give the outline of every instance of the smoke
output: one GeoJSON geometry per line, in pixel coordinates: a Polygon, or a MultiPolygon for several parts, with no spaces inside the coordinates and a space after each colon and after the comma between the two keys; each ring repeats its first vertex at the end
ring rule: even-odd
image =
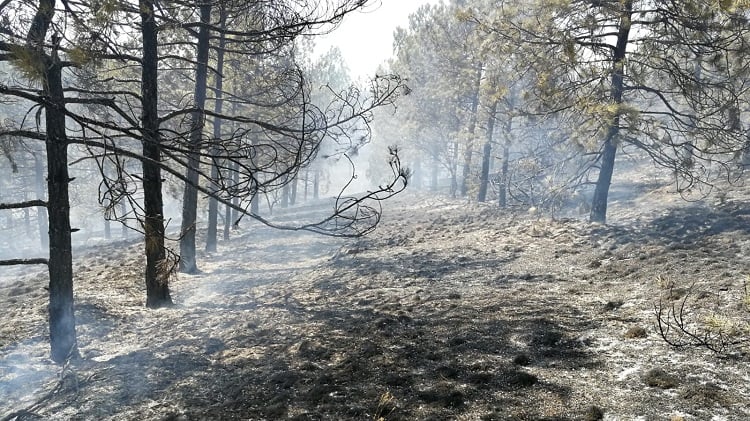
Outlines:
{"type": "Polygon", "coordinates": [[[48,342],[40,338],[33,338],[2,348],[2,359],[0,359],[0,419],[14,410],[28,406],[34,403],[34,398],[52,382],[57,379],[59,367],[52,364],[45,358],[48,351],[48,342]]]}

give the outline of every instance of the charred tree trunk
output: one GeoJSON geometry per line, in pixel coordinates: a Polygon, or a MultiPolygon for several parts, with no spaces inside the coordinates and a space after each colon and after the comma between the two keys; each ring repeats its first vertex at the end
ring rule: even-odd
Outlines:
{"type": "Polygon", "coordinates": [[[476,73],[476,78],[474,82],[474,93],[471,105],[471,110],[468,131],[468,137],[464,153],[464,159],[462,173],[462,179],[460,189],[460,193],[461,197],[465,197],[468,193],[468,187],[471,169],[473,154],[473,146],[476,129],[477,116],[480,94],[480,90],[481,80],[483,72],[482,65],[480,64],[476,73]]]}
{"type": "Polygon", "coordinates": [[[168,285],[169,273],[164,242],[164,222],[161,171],[159,165],[161,154],[157,101],[158,97],[157,84],[157,29],[154,17],[154,0],[139,0],[143,46],[141,95],[142,105],[143,168],[144,216],[145,249],[146,261],[145,277],[147,293],[146,305],[150,308],[157,308],[171,305],[172,301],[168,285]]]}
{"type": "Polygon", "coordinates": [[[204,110],[207,90],[207,76],[210,41],[210,31],[208,27],[210,21],[211,3],[200,3],[200,17],[202,24],[199,30],[197,52],[196,77],[194,95],[195,107],[197,111],[193,112],[191,118],[191,128],[188,149],[188,154],[185,190],[184,189],[182,212],[182,223],[180,245],[180,257],[179,270],[184,273],[195,273],[199,272],[196,259],[196,233],[198,193],[196,187],[199,181],[199,155],[202,140],[205,114],[204,110]]]}
{"type": "Polygon", "coordinates": [[[53,361],[61,363],[77,354],[74,308],[71,235],[69,197],[69,182],[67,151],[68,145],[65,124],[64,96],[62,82],[62,67],[54,51],[50,61],[46,66],[44,85],[44,92],[48,102],[44,105],[47,135],[46,144],[48,174],[47,178],[49,225],[49,312],[51,355],[53,361]]]}
{"type": "MultiPolygon", "coordinates": [[[[620,115],[616,114],[611,121],[600,156],[601,160],[598,178],[596,184],[589,221],[605,223],[606,218],[608,194],[613,174],[619,133],[620,115]]],[[[616,46],[613,53],[613,60],[611,96],[614,104],[621,104],[624,88],[624,64],[631,25],[630,21],[632,13],[632,0],[623,2],[623,11],[620,20],[616,46]]]]}
{"type": "Polygon", "coordinates": [[[590,222],[606,222],[606,216],[608,201],[608,194],[613,174],[617,147],[616,142],[616,136],[618,129],[611,127],[609,131],[600,156],[601,158],[599,173],[595,188],[590,216],[590,222]]]}
{"type": "Polygon", "coordinates": [[[458,149],[459,145],[457,141],[454,141],[453,144],[454,148],[453,153],[453,157],[450,170],[451,180],[450,191],[450,195],[453,199],[457,196],[458,190],[457,174],[458,168],[458,154],[459,156],[458,149]]]}
{"type": "MultiPolygon", "coordinates": [[[[240,204],[240,200],[237,196],[232,198],[232,203],[234,207],[231,211],[231,217],[230,219],[232,228],[237,230],[238,226],[234,223],[239,220],[240,215],[238,209],[240,204]]],[[[235,162],[232,165],[232,181],[234,185],[239,185],[239,163],[235,162]]]]}
{"type": "MultiPolygon", "coordinates": [[[[220,115],[223,110],[223,74],[225,39],[223,33],[220,38],[217,54],[217,59],[214,90],[215,94],[215,111],[216,115],[220,115]]],[[[209,252],[214,252],[217,250],[218,200],[212,197],[209,200],[208,228],[205,251],[209,252]]],[[[222,120],[215,117],[213,121],[213,143],[211,149],[212,162],[211,175],[213,182],[211,186],[212,192],[216,193],[218,189],[219,168],[216,161],[216,156],[221,152],[218,143],[221,136],[222,120]]],[[[225,25],[226,17],[225,9],[221,6],[220,13],[220,24],[221,28],[225,25]]],[[[225,228],[225,235],[229,234],[225,228]]]]}
{"type": "MultiPolygon", "coordinates": [[[[35,183],[36,195],[38,199],[42,200],[46,197],[45,180],[45,167],[44,162],[38,151],[33,153],[35,172],[35,183]]],[[[41,249],[44,250],[49,250],[49,239],[48,216],[46,207],[37,207],[37,221],[39,233],[41,249]]]]}
{"type": "Polygon", "coordinates": [[[68,160],[67,155],[68,142],[65,123],[65,102],[62,81],[62,65],[57,54],[57,44],[59,40],[56,34],[52,36],[52,52],[48,56],[45,51],[45,41],[55,10],[55,0],[40,0],[26,39],[27,47],[40,63],[46,131],[45,143],[47,155],[47,174],[49,249],[48,269],[49,273],[49,319],[51,359],[58,363],[64,363],[67,359],[77,356],[76,334],[74,311],[71,235],[70,217],[68,160]]]}
{"type": "Polygon", "coordinates": [[[489,110],[489,112],[486,135],[487,139],[483,148],[482,170],[480,180],[480,185],[477,202],[485,202],[489,183],[489,176],[491,159],[491,154],[495,121],[495,116],[498,102],[495,100],[489,110]]]}
{"type": "Polygon", "coordinates": [[[43,93],[46,100],[44,104],[46,132],[49,250],[49,318],[51,357],[53,361],[60,363],[77,354],[73,294],[71,233],[69,209],[69,181],[67,154],[68,143],[65,128],[65,116],[64,93],[62,83],[62,67],[55,49],[49,57],[44,53],[44,43],[54,12],[54,0],[41,0],[27,37],[27,43],[35,52],[43,63],[43,93]]]}

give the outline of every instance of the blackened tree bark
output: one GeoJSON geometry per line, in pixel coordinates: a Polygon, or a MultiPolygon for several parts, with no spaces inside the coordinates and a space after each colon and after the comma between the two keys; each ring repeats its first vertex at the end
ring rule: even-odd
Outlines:
{"type": "Polygon", "coordinates": [[[73,291],[72,257],[69,194],[69,179],[67,156],[68,141],[65,127],[65,104],[62,80],[62,65],[57,54],[57,35],[52,36],[52,52],[48,55],[43,49],[54,14],[55,0],[41,0],[27,35],[27,45],[35,56],[42,78],[43,107],[45,112],[47,165],[48,212],[49,234],[49,257],[48,261],[49,279],[49,319],[51,359],[60,364],[77,354],[73,291]]]}
{"type": "Polygon", "coordinates": [[[161,152],[157,101],[158,97],[157,84],[158,67],[157,42],[157,28],[154,16],[154,0],[139,0],[143,46],[141,91],[142,109],[141,123],[142,127],[143,158],[144,224],[146,264],[145,277],[147,293],[146,305],[150,308],[157,308],[172,305],[168,282],[170,273],[164,242],[164,222],[161,172],[160,168],[161,152]]]}
{"type": "Polygon", "coordinates": [[[65,129],[64,99],[61,73],[62,67],[54,51],[47,63],[43,90],[48,102],[45,105],[45,119],[47,134],[46,146],[48,175],[47,179],[48,195],[49,241],[49,312],[51,357],[53,361],[60,363],[77,354],[73,291],[72,254],[69,197],[68,189],[70,180],[68,172],[67,150],[68,144],[65,129]]]}
{"type": "Polygon", "coordinates": [[[483,203],[486,199],[489,181],[489,177],[490,163],[492,158],[491,156],[493,137],[496,113],[498,102],[494,101],[489,110],[488,115],[487,131],[486,136],[486,141],[483,148],[483,154],[482,167],[480,181],[480,186],[477,201],[483,203]]]}
{"type": "MultiPolygon", "coordinates": [[[[223,82],[224,52],[226,41],[223,32],[220,36],[219,45],[217,52],[217,58],[214,89],[215,95],[215,113],[218,117],[223,111],[223,82]]],[[[214,253],[217,249],[218,200],[209,197],[208,227],[205,251],[214,253]]],[[[214,182],[211,186],[212,192],[217,193],[218,187],[216,181],[219,177],[219,166],[216,158],[220,152],[219,146],[215,140],[211,148],[212,163],[211,170],[211,177],[214,182]]],[[[215,117],[213,121],[213,135],[214,140],[221,138],[222,123],[222,119],[215,117]]],[[[226,20],[226,9],[220,6],[220,27],[224,28],[226,20]]],[[[224,237],[228,240],[228,229],[225,223],[224,237]]]]}
{"type": "MultiPolygon", "coordinates": [[[[31,154],[33,154],[35,173],[35,189],[37,198],[42,199],[46,196],[45,187],[45,171],[44,160],[42,159],[41,152],[36,151],[31,154]]],[[[49,250],[49,240],[48,217],[46,207],[37,207],[37,222],[38,226],[41,249],[44,250],[49,250]]]]}
{"type": "Polygon", "coordinates": [[[211,11],[211,3],[207,2],[199,4],[201,24],[198,36],[196,72],[194,99],[196,109],[191,116],[191,127],[189,143],[188,163],[186,174],[187,182],[184,189],[182,213],[182,226],[180,244],[180,259],[179,268],[182,273],[197,273],[196,245],[197,202],[198,196],[196,186],[199,181],[199,156],[203,134],[205,114],[204,110],[207,90],[207,77],[210,40],[210,31],[209,27],[211,11]]]}
{"type": "MultiPolygon", "coordinates": [[[[606,218],[608,195],[614,169],[620,122],[620,116],[618,111],[612,118],[600,156],[600,166],[590,213],[590,221],[604,223],[606,218]]],[[[624,63],[631,25],[632,9],[632,1],[624,1],[620,19],[616,46],[613,52],[613,59],[611,95],[614,104],[621,104],[623,100],[624,74],[624,63]]]]}

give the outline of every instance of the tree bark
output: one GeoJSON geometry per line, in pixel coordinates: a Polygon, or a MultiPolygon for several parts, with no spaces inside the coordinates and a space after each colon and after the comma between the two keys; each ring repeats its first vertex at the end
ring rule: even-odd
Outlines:
{"type": "MultiPolygon", "coordinates": [[[[221,115],[223,108],[223,74],[225,39],[223,33],[220,38],[217,54],[217,59],[214,90],[215,100],[215,111],[216,115],[221,115]]],[[[218,200],[212,197],[209,198],[208,227],[205,251],[214,253],[217,249],[218,219],[218,200]]],[[[218,190],[219,169],[216,160],[216,156],[221,152],[218,143],[221,137],[222,119],[215,117],[213,121],[213,143],[211,149],[212,160],[213,164],[211,168],[211,177],[214,181],[211,186],[212,192],[216,193],[218,190]]],[[[220,6],[220,19],[219,26],[224,27],[226,19],[226,13],[224,8],[220,6]]],[[[225,228],[225,235],[229,234],[225,228]]]]}
{"type": "Polygon", "coordinates": [[[141,97],[142,103],[143,159],[144,223],[146,264],[145,277],[147,293],[146,305],[150,308],[157,308],[172,305],[168,282],[169,276],[164,239],[164,222],[161,171],[159,165],[161,154],[157,100],[158,96],[157,83],[158,70],[157,41],[157,30],[154,14],[154,0],[139,0],[142,27],[143,47],[141,97]]]}
{"type": "Polygon", "coordinates": [[[432,192],[437,193],[439,188],[438,183],[438,179],[440,167],[439,161],[436,154],[432,156],[431,175],[430,187],[432,192]]]}
{"type": "MultiPolygon", "coordinates": [[[[121,235],[122,239],[127,239],[128,237],[128,227],[126,224],[126,220],[124,219],[121,223],[121,235]]],[[[125,217],[127,211],[126,204],[124,200],[121,200],[119,204],[121,216],[124,218],[125,217]]]]}
{"type": "Polygon", "coordinates": [[[281,191],[281,195],[282,195],[280,204],[282,208],[287,208],[289,205],[289,198],[290,194],[289,190],[290,190],[289,184],[284,184],[281,191]]]}
{"type": "Polygon", "coordinates": [[[314,170],[313,193],[313,197],[315,200],[319,199],[319,194],[320,176],[320,172],[319,168],[314,170]]]}
{"type": "Polygon", "coordinates": [[[453,144],[454,148],[453,153],[453,157],[450,170],[451,179],[450,192],[450,196],[454,199],[457,195],[458,191],[457,170],[458,172],[458,158],[459,154],[458,151],[459,145],[457,141],[454,141],[453,144]]]}
{"type": "Polygon", "coordinates": [[[504,127],[505,139],[503,146],[502,157],[502,161],[500,173],[498,200],[499,207],[504,208],[507,206],[507,197],[509,185],[509,163],[511,142],[512,136],[511,138],[512,125],[513,121],[511,116],[506,122],[504,127]]]}
{"type": "MultiPolygon", "coordinates": [[[[35,180],[36,194],[38,199],[41,200],[46,197],[45,180],[45,166],[39,151],[33,153],[35,172],[35,180]]],[[[49,250],[49,239],[48,216],[46,208],[47,207],[41,206],[37,208],[37,222],[38,226],[41,250],[49,250]]]]}
{"type": "Polygon", "coordinates": [[[474,135],[475,137],[478,108],[480,95],[481,80],[483,73],[482,64],[480,63],[477,70],[474,85],[474,93],[471,105],[471,111],[468,132],[468,137],[464,152],[464,160],[462,172],[462,179],[460,189],[460,196],[465,197],[468,193],[468,187],[471,169],[473,153],[474,135]]]}
{"type": "Polygon", "coordinates": [[[211,2],[201,2],[199,6],[202,25],[199,30],[197,52],[196,77],[194,95],[194,100],[197,111],[193,112],[191,118],[191,128],[188,149],[188,162],[186,176],[187,180],[184,191],[182,213],[182,225],[180,243],[180,271],[184,273],[198,273],[196,254],[196,239],[197,205],[198,193],[196,187],[199,181],[199,155],[202,140],[205,114],[204,110],[207,90],[207,76],[210,41],[210,31],[207,26],[210,22],[211,2]]]}
{"type": "Polygon", "coordinates": [[[413,185],[416,190],[423,190],[422,177],[422,160],[418,157],[414,162],[412,175],[411,176],[411,185],[413,185]]]}
{"type": "Polygon", "coordinates": [[[492,146],[495,122],[495,118],[498,102],[495,100],[489,110],[486,138],[487,138],[483,149],[483,153],[482,168],[480,180],[480,186],[477,200],[480,202],[485,202],[488,188],[492,146]]]}
{"type": "Polygon", "coordinates": [[[60,364],[68,359],[77,355],[76,332],[74,310],[72,257],[69,195],[69,182],[67,150],[68,146],[65,124],[64,92],[62,82],[62,66],[54,50],[46,65],[43,91],[48,101],[45,105],[47,168],[48,209],[49,229],[49,313],[51,356],[52,360],[60,364]]]}
{"type": "Polygon", "coordinates": [[[502,162],[500,175],[498,203],[500,208],[505,208],[507,205],[508,181],[509,169],[510,143],[510,140],[506,138],[506,141],[503,146],[502,162]]]}
{"type": "Polygon", "coordinates": [[[111,222],[110,220],[105,218],[104,221],[104,238],[107,240],[111,239],[111,222]]]}
{"type": "MultiPolygon", "coordinates": [[[[47,155],[47,175],[49,259],[47,260],[49,275],[49,320],[51,359],[59,364],[78,355],[76,337],[74,310],[72,259],[69,195],[69,182],[67,151],[68,145],[65,122],[65,102],[62,81],[62,65],[57,54],[57,35],[52,36],[52,52],[48,55],[45,51],[45,41],[54,14],[55,0],[40,0],[26,39],[26,45],[41,63],[42,90],[44,101],[42,105],[44,110],[46,131],[45,144],[47,155]]],[[[31,259],[40,261],[45,259],[31,259]]]]}
{"type": "MultiPolygon", "coordinates": [[[[617,147],[617,139],[619,132],[620,117],[618,111],[613,118],[607,133],[600,157],[601,157],[600,168],[594,194],[590,216],[590,221],[605,223],[607,210],[608,194],[613,174],[617,147]]],[[[617,41],[613,55],[613,59],[611,95],[612,101],[616,104],[621,104],[624,90],[624,65],[631,24],[630,20],[632,15],[632,0],[622,2],[623,11],[620,20],[617,41]]]]}
{"type": "Polygon", "coordinates": [[[296,203],[297,199],[297,195],[298,181],[296,177],[291,181],[290,191],[290,195],[289,202],[290,206],[294,206],[296,203]]]}

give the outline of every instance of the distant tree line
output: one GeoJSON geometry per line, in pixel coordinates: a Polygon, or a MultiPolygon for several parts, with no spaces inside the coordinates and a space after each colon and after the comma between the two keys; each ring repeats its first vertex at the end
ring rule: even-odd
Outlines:
{"type": "Polygon", "coordinates": [[[622,0],[520,1],[452,0],[422,7],[411,16],[408,27],[397,30],[394,43],[396,55],[388,69],[407,79],[411,94],[400,102],[394,122],[375,126],[376,139],[400,138],[405,154],[415,172],[413,185],[448,190],[451,195],[473,197],[482,202],[494,198],[500,206],[517,205],[550,209],[577,201],[593,221],[606,222],[609,191],[615,175],[615,159],[623,154],[670,169],[680,192],[704,192],[723,182],[738,181],[749,160],[748,75],[750,68],[750,10],[745,2],[622,0]]]}

